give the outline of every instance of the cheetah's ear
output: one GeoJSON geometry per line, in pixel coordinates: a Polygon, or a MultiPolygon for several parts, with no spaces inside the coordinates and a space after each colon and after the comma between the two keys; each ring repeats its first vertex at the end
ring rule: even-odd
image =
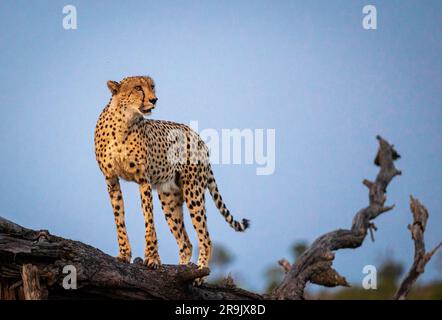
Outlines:
{"type": "Polygon", "coordinates": [[[109,80],[108,82],[107,80],[107,85],[113,96],[114,95],[118,92],[118,91],[120,87],[120,84],[119,83],[115,81],[109,80]]]}

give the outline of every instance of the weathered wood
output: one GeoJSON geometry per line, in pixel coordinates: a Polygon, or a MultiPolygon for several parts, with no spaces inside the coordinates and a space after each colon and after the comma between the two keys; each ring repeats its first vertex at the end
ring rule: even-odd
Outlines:
{"type": "Polygon", "coordinates": [[[379,149],[375,159],[375,164],[381,167],[374,183],[365,179],[363,183],[369,190],[369,205],[365,208],[359,211],[355,216],[350,230],[339,229],[323,235],[315,240],[313,244],[304,252],[290,268],[286,274],[281,284],[277,286],[270,296],[275,299],[304,299],[304,291],[308,282],[314,282],[329,286],[342,285],[347,285],[345,278],[340,275],[331,267],[334,257],[333,251],[345,248],[356,248],[362,245],[369,229],[376,228],[371,221],[378,217],[379,215],[392,209],[395,206],[385,206],[387,186],[394,177],[402,173],[394,167],[394,161],[400,157],[399,155],[387,141],[378,136],[379,145],[379,149]]]}
{"type": "MultiPolygon", "coordinates": [[[[95,248],[80,242],[51,235],[46,231],[38,231],[27,229],[0,217],[0,282],[9,284],[18,282],[22,280],[22,273],[26,298],[38,298],[30,288],[38,288],[34,275],[39,274],[43,294],[47,290],[47,299],[105,298],[128,299],[262,299],[262,296],[231,286],[226,287],[209,285],[204,285],[200,287],[192,287],[193,279],[210,274],[208,269],[199,269],[194,265],[185,266],[163,265],[157,270],[151,270],[144,266],[137,263],[129,264],[123,263],[95,248]],[[74,266],[77,272],[77,290],[63,288],[63,279],[69,274],[62,271],[67,266],[74,266]]],[[[20,295],[11,293],[10,286],[4,289],[2,285],[2,299],[19,299],[20,295]]]]}
{"type": "Polygon", "coordinates": [[[424,273],[425,267],[437,250],[442,246],[442,242],[437,245],[434,249],[429,252],[425,250],[424,234],[429,216],[427,209],[423,206],[419,200],[410,195],[410,207],[413,217],[413,224],[407,225],[411,233],[415,248],[414,259],[413,264],[395,294],[394,299],[401,300],[405,299],[419,276],[424,273]]]}
{"type": "Polygon", "coordinates": [[[0,278],[0,300],[23,300],[25,299],[23,289],[23,283],[21,280],[14,283],[0,278]]]}
{"type": "Polygon", "coordinates": [[[30,264],[24,264],[22,268],[22,281],[24,296],[25,300],[41,300],[44,295],[40,283],[40,279],[39,272],[37,267],[30,264]]]}
{"type": "MultiPolygon", "coordinates": [[[[327,287],[331,287],[342,286],[348,287],[351,285],[347,281],[345,277],[341,276],[335,269],[331,268],[326,271],[320,274],[313,274],[310,280],[311,283],[327,287]]],[[[279,265],[283,268],[284,272],[287,273],[291,270],[292,266],[287,259],[282,259],[278,261],[279,265]]]]}

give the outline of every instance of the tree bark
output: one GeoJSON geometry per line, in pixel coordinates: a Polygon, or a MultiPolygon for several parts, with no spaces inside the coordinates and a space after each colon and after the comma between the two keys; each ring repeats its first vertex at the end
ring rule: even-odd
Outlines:
{"type": "Polygon", "coordinates": [[[0,217],[0,295],[2,299],[95,299],[99,298],[136,299],[262,299],[262,296],[237,288],[233,285],[220,286],[206,285],[199,287],[193,287],[192,282],[196,278],[210,274],[208,269],[199,269],[194,265],[185,266],[163,265],[157,270],[150,270],[136,259],[134,264],[125,264],[97,249],[83,243],[51,235],[46,231],[34,231],[20,226],[0,217]],[[73,272],[62,271],[67,266],[75,266],[77,289],[65,289],[63,282],[68,276],[71,282],[75,279],[73,272]]]}
{"type": "Polygon", "coordinates": [[[401,300],[405,299],[419,276],[424,273],[425,267],[437,250],[442,246],[442,242],[437,245],[434,249],[427,253],[425,249],[424,234],[429,216],[427,209],[423,206],[419,200],[410,195],[410,207],[413,217],[413,224],[408,225],[408,229],[410,230],[415,247],[414,261],[409,271],[400,285],[393,299],[401,300]]]}
{"type": "Polygon", "coordinates": [[[41,300],[44,296],[44,292],[40,284],[40,279],[39,272],[37,267],[31,264],[24,264],[22,268],[22,273],[21,271],[22,278],[24,298],[27,300],[41,300]]]}

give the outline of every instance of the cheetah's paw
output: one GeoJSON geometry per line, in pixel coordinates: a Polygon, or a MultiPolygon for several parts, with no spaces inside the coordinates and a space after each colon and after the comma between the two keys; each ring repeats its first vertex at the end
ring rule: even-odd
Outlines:
{"type": "Polygon", "coordinates": [[[193,286],[197,286],[196,287],[203,285],[204,281],[205,281],[206,277],[201,277],[203,278],[196,278],[193,282],[193,286]]]}
{"type": "Polygon", "coordinates": [[[144,265],[148,267],[150,269],[158,269],[161,264],[159,258],[145,258],[144,263],[144,265]]]}
{"type": "Polygon", "coordinates": [[[131,259],[131,256],[129,255],[124,255],[120,254],[115,258],[119,261],[125,263],[130,263],[131,259]]]}

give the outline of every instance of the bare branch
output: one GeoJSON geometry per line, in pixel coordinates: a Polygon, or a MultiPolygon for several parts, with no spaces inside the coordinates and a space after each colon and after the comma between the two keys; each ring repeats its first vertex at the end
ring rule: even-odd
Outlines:
{"type": "Polygon", "coordinates": [[[287,259],[283,258],[278,261],[278,263],[283,269],[285,273],[289,272],[291,268],[291,265],[287,259]]]}
{"type": "Polygon", "coordinates": [[[345,277],[341,276],[336,270],[330,267],[325,270],[325,271],[318,274],[313,274],[310,281],[314,284],[321,285],[327,287],[332,287],[341,286],[350,287],[350,285],[347,281],[345,277]]]}
{"type": "Polygon", "coordinates": [[[411,232],[412,237],[415,246],[414,261],[406,276],[400,285],[393,299],[404,300],[410,292],[411,288],[418,278],[424,271],[426,265],[437,250],[442,246],[442,242],[429,252],[427,254],[425,250],[424,234],[429,216],[428,212],[424,205],[422,205],[420,201],[410,196],[410,207],[413,217],[413,224],[409,225],[408,228],[411,232]]]}
{"type": "Polygon", "coordinates": [[[315,240],[311,247],[303,253],[291,267],[287,273],[282,283],[272,292],[271,297],[275,299],[303,299],[305,287],[308,282],[319,282],[322,284],[328,283],[332,285],[348,285],[344,277],[340,276],[335,270],[331,268],[333,257],[333,251],[345,248],[358,248],[363,242],[369,229],[373,227],[372,220],[376,218],[383,213],[393,209],[394,206],[385,206],[386,197],[385,195],[387,187],[393,178],[402,173],[394,167],[394,160],[398,159],[400,156],[388,142],[377,135],[379,143],[379,148],[375,160],[375,164],[380,166],[380,170],[374,182],[365,179],[363,183],[369,190],[369,206],[356,213],[350,230],[339,229],[323,235],[315,240]],[[339,280],[328,282],[317,279],[339,279],[339,280]]]}
{"type": "MultiPolygon", "coordinates": [[[[338,273],[335,269],[327,267],[325,271],[318,274],[316,273],[313,274],[311,280],[312,283],[328,287],[344,286],[348,287],[350,286],[346,279],[338,273]]],[[[290,271],[292,266],[286,258],[278,260],[279,265],[283,268],[284,272],[287,273],[290,271]]],[[[334,259],[332,256],[330,260],[334,259]]]]}

